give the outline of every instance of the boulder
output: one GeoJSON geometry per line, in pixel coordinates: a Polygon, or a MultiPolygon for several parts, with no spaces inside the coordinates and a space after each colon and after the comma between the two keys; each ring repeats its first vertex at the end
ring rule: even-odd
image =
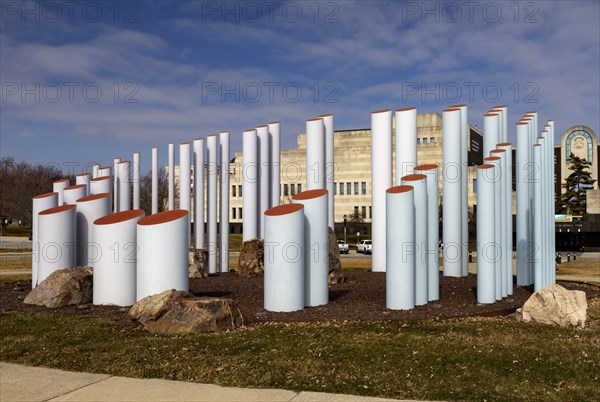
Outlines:
{"type": "Polygon", "coordinates": [[[204,249],[199,249],[189,248],[189,278],[204,278],[208,276],[208,251],[204,249]]]}
{"type": "Polygon", "coordinates": [[[240,254],[238,262],[238,274],[242,276],[262,276],[264,273],[264,240],[260,238],[256,238],[244,242],[240,254]]]}
{"type": "Polygon", "coordinates": [[[585,326],[587,305],[585,292],[574,290],[570,291],[559,285],[552,284],[534,293],[530,297],[521,308],[517,310],[516,316],[518,320],[528,322],[533,321],[550,324],[556,324],[562,326],[578,326],[582,328],[585,326]]]}
{"type": "Polygon", "coordinates": [[[70,305],[77,305],[91,303],[92,299],[93,282],[92,271],[91,267],[78,267],[76,268],[64,269],[55,271],[30,292],[24,300],[24,304],[30,304],[44,306],[51,308],[58,308],[70,305]]]}
{"type": "Polygon", "coordinates": [[[337,243],[337,238],[332,228],[329,228],[328,241],[328,245],[329,269],[329,273],[328,280],[330,285],[338,284],[344,282],[346,278],[343,274],[341,264],[340,258],[339,247],[337,243]]]}
{"type": "Polygon", "coordinates": [[[243,325],[243,318],[235,300],[217,297],[195,297],[187,291],[177,291],[173,289],[158,294],[146,297],[132,306],[129,312],[129,317],[141,323],[148,332],[172,335],[177,334],[216,332],[237,329],[243,325]]]}

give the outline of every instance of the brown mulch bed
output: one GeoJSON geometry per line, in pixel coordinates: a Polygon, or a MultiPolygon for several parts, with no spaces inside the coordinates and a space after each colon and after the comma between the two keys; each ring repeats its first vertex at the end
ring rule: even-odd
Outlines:
{"type": "MultiPolygon", "coordinates": [[[[532,293],[531,287],[514,286],[514,294],[493,304],[481,305],[476,304],[476,276],[472,275],[462,278],[455,278],[440,276],[440,300],[406,311],[393,311],[385,309],[385,274],[362,271],[344,271],[348,281],[342,284],[330,286],[330,303],[325,306],[314,307],[291,313],[280,313],[266,312],[263,307],[263,278],[259,277],[244,278],[232,273],[212,275],[205,279],[190,279],[190,290],[197,296],[215,296],[232,298],[238,302],[246,324],[252,325],[263,322],[302,322],[332,320],[408,320],[441,319],[472,316],[493,316],[510,314],[523,304],[532,293]]],[[[137,326],[127,316],[127,309],[113,306],[86,306],[82,309],[77,306],[73,306],[57,309],[26,305],[20,300],[30,291],[30,283],[21,282],[17,284],[5,284],[0,286],[0,309],[36,312],[40,313],[70,316],[110,318],[125,327],[137,326]]],[[[600,296],[600,287],[591,285],[560,282],[566,289],[584,290],[589,298],[600,296]]]]}

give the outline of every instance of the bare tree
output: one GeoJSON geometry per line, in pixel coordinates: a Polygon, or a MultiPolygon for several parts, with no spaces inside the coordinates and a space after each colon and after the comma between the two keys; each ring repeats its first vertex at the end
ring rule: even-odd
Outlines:
{"type": "MultiPolygon", "coordinates": [[[[150,215],[152,211],[151,209],[152,205],[152,173],[148,172],[140,178],[140,208],[146,212],[146,215],[150,215]]],[[[164,168],[159,168],[158,175],[158,212],[165,211],[168,200],[168,182],[164,168]]]]}

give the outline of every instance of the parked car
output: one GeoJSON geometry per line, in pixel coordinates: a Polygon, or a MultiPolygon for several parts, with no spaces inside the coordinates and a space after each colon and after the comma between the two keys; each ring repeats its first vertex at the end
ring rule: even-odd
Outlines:
{"type": "Polygon", "coordinates": [[[372,244],[371,240],[362,240],[356,245],[357,249],[357,253],[360,253],[371,254],[372,250],[372,244]]]}
{"type": "Polygon", "coordinates": [[[338,240],[337,242],[339,249],[340,254],[348,254],[349,252],[349,247],[347,243],[346,243],[342,240],[338,240]]]}

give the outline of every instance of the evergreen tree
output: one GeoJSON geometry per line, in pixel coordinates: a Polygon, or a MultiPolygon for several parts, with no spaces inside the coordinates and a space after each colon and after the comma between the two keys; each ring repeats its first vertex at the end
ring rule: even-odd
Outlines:
{"type": "Polygon", "coordinates": [[[561,196],[559,202],[559,209],[562,213],[576,215],[584,215],[586,208],[586,190],[593,188],[593,183],[596,181],[591,178],[590,168],[592,163],[584,159],[571,154],[570,157],[570,164],[569,168],[573,173],[566,179],[566,183],[561,186],[566,190],[561,196]]]}

